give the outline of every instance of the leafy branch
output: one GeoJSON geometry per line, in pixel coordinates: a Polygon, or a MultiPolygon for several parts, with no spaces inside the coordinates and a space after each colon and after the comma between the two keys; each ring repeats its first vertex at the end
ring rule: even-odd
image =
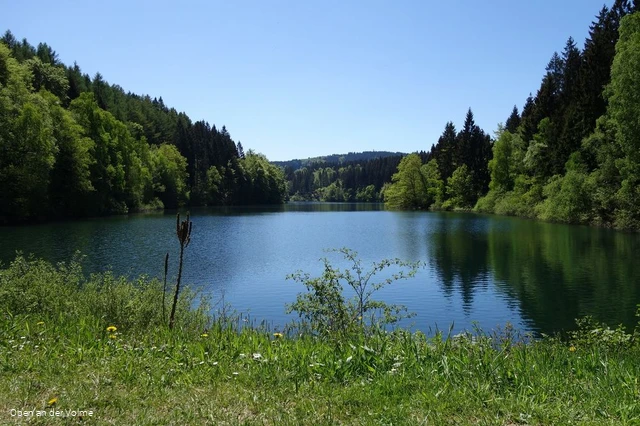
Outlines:
{"type": "Polygon", "coordinates": [[[334,267],[327,258],[323,258],[324,270],[320,277],[312,278],[309,274],[298,271],[286,277],[306,286],[307,292],[299,294],[295,302],[287,306],[287,313],[296,312],[306,325],[310,326],[313,332],[321,336],[339,336],[356,332],[363,332],[371,328],[394,324],[403,318],[412,316],[404,305],[389,304],[383,301],[373,299],[374,294],[385,287],[397,281],[413,277],[422,264],[421,262],[405,262],[398,259],[385,259],[379,262],[375,262],[366,271],[356,252],[347,248],[328,250],[340,253],[349,264],[349,268],[341,269],[334,267]],[[390,268],[399,268],[400,270],[381,280],[375,280],[376,275],[390,268]],[[347,300],[343,294],[343,283],[355,293],[353,297],[347,300]]]}

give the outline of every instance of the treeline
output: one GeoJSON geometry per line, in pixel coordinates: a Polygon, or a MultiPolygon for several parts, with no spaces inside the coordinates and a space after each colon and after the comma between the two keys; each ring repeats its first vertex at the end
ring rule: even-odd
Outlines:
{"type": "Polygon", "coordinates": [[[344,201],[355,201],[370,202],[382,200],[381,190],[384,184],[389,181],[396,170],[403,154],[382,157],[378,156],[367,159],[333,163],[326,161],[310,162],[298,169],[298,164],[285,165],[284,171],[291,200],[344,201]]]}
{"type": "Polygon", "coordinates": [[[520,117],[515,109],[500,132],[493,148],[494,158],[489,164],[491,176],[490,191],[475,207],[480,211],[518,215],[556,221],[593,224],[628,229],[640,229],[640,66],[640,13],[633,13],[637,6],[627,1],[617,0],[611,9],[604,7],[591,27],[583,50],[578,49],[570,37],[561,55],[554,53],[536,96],[528,99],[520,117]]]}
{"type": "Polygon", "coordinates": [[[44,42],[35,47],[25,40],[19,41],[8,30],[0,40],[0,222],[122,213],[151,208],[174,208],[185,205],[282,203],[287,197],[283,171],[269,163],[265,157],[250,150],[245,154],[241,142],[235,143],[224,126],[220,130],[204,121],[192,122],[187,115],[165,105],[163,100],[126,92],[119,86],[108,84],[98,72],[93,78],[82,73],[78,65],[66,66],[60,63],[54,50],[44,42]]]}
{"type": "Polygon", "coordinates": [[[349,152],[346,154],[334,154],[304,159],[296,159],[284,161],[273,161],[272,163],[280,167],[285,168],[290,167],[294,170],[311,166],[315,164],[323,164],[326,166],[334,164],[339,164],[361,162],[373,159],[392,156],[401,156],[406,155],[401,152],[379,151],[365,151],[361,152],[349,152]]]}
{"type": "Polygon", "coordinates": [[[391,207],[409,209],[431,209],[471,208],[482,194],[486,193],[490,180],[488,166],[492,153],[491,137],[476,125],[472,111],[468,109],[463,128],[457,133],[453,122],[447,123],[443,133],[428,154],[411,154],[403,158],[391,180],[382,190],[385,202],[391,207]]]}
{"type": "Polygon", "coordinates": [[[404,157],[390,183],[384,190],[384,199],[389,205],[402,208],[473,208],[478,211],[538,218],[562,222],[595,224],[627,229],[640,229],[640,67],[640,13],[634,13],[639,5],[625,0],[616,0],[611,8],[604,7],[590,27],[589,35],[581,51],[570,37],[561,54],[553,54],[535,97],[529,95],[521,114],[515,106],[504,125],[500,125],[494,142],[473,123],[473,116],[470,110],[463,129],[457,134],[452,123],[448,123],[438,142],[422,162],[416,154],[404,157]]]}

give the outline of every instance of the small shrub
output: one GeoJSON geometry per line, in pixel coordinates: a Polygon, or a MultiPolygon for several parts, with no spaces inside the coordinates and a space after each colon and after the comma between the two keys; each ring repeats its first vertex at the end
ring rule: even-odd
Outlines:
{"type": "Polygon", "coordinates": [[[297,272],[286,277],[305,285],[309,292],[298,295],[296,302],[287,306],[287,313],[296,312],[303,320],[303,326],[309,328],[315,333],[323,337],[341,338],[351,334],[358,333],[396,323],[401,319],[412,315],[407,313],[406,307],[371,299],[374,293],[395,281],[412,277],[416,273],[420,263],[409,263],[396,259],[386,259],[372,264],[371,269],[365,272],[356,252],[346,248],[331,251],[340,252],[351,266],[343,270],[334,267],[327,258],[322,259],[324,266],[324,271],[320,277],[313,278],[307,273],[297,272]],[[401,270],[380,281],[374,282],[374,277],[382,271],[395,266],[401,270]],[[343,293],[343,282],[356,293],[351,299],[346,299],[343,293]]]}
{"type": "Polygon", "coordinates": [[[495,206],[498,199],[501,198],[502,194],[495,190],[490,190],[485,196],[480,198],[475,205],[474,210],[481,213],[495,213],[495,206]]]}
{"type": "Polygon", "coordinates": [[[633,335],[627,333],[624,327],[621,325],[614,329],[604,324],[597,322],[592,316],[587,316],[575,321],[578,326],[578,330],[570,333],[571,344],[589,347],[596,347],[608,349],[617,349],[630,346],[633,342],[633,335]]]}
{"type": "MultiPolygon", "coordinates": [[[[79,318],[91,318],[101,326],[116,324],[123,329],[143,331],[163,324],[162,310],[157,306],[162,297],[162,282],[143,276],[133,280],[116,276],[111,272],[92,274],[88,279],[84,276],[81,265],[81,258],[78,254],[71,262],[54,264],[41,260],[28,259],[18,255],[8,268],[0,270],[0,300],[2,300],[2,313],[11,316],[30,316],[43,319],[47,318],[66,323],[76,323],[79,318]]],[[[181,292],[176,307],[178,320],[176,324],[181,328],[205,329],[209,321],[209,307],[207,299],[202,299],[200,305],[195,309],[198,293],[187,288],[181,292]]]]}

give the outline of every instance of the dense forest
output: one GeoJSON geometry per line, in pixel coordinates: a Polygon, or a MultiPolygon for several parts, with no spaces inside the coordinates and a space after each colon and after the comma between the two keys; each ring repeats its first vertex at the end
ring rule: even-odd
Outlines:
{"type": "Polygon", "coordinates": [[[296,159],[284,161],[272,161],[273,164],[284,169],[289,167],[294,170],[313,165],[319,163],[327,165],[334,164],[341,164],[368,160],[392,156],[403,156],[407,154],[401,152],[379,151],[364,151],[362,152],[349,152],[346,154],[334,154],[304,159],[296,159]]]}
{"type": "Polygon", "coordinates": [[[401,159],[397,171],[392,177],[391,183],[386,184],[382,189],[385,202],[392,207],[410,209],[436,209],[469,208],[473,207],[480,195],[487,192],[490,181],[489,164],[492,152],[492,142],[490,137],[475,124],[473,113],[469,108],[462,129],[457,133],[453,122],[446,123],[444,132],[429,153],[413,153],[401,159]]]}
{"type": "Polygon", "coordinates": [[[166,207],[175,208],[184,205],[204,205],[282,203],[286,198],[286,186],[282,170],[268,162],[264,156],[249,150],[245,153],[241,143],[235,143],[224,125],[220,130],[204,121],[192,122],[187,115],[165,105],[161,97],[157,99],[126,92],[119,86],[108,84],[99,72],[93,78],[81,72],[79,65],[66,66],[59,61],[56,52],[44,42],[34,47],[25,39],[19,41],[8,30],[0,40],[0,224],[54,218],[92,216],[166,207]]]}
{"type": "Polygon", "coordinates": [[[571,36],[567,41],[562,52],[553,54],[536,95],[527,98],[521,113],[515,106],[504,125],[499,125],[494,141],[474,124],[472,111],[467,114],[463,129],[457,133],[452,123],[447,123],[442,135],[426,157],[413,154],[403,158],[391,182],[383,190],[385,201],[391,206],[401,208],[473,208],[477,211],[538,218],[560,222],[594,224],[625,229],[640,229],[640,13],[635,13],[639,2],[616,0],[611,8],[603,7],[591,27],[583,49],[579,49],[571,36]]]}
{"type": "Polygon", "coordinates": [[[19,42],[8,30],[0,40],[0,222],[97,215],[188,205],[216,205],[282,203],[285,199],[335,201],[383,201],[392,208],[421,209],[464,209],[574,223],[594,224],[625,229],[640,229],[640,15],[637,1],[616,0],[611,8],[603,7],[592,24],[582,50],[570,36],[561,53],[553,53],[536,94],[527,98],[521,112],[514,106],[504,125],[500,124],[493,138],[477,126],[470,108],[459,131],[450,121],[430,151],[407,155],[391,152],[364,152],[274,163],[235,142],[225,127],[219,128],[204,121],[192,122],[187,115],[165,105],[163,99],[137,95],[106,82],[99,72],[92,79],[76,65],[64,66],[48,44],[30,45],[25,38],[19,42]]]}
{"type": "Polygon", "coordinates": [[[346,155],[335,155],[304,160],[294,160],[287,162],[276,162],[283,168],[288,188],[290,199],[294,201],[307,200],[319,201],[342,202],[354,201],[365,202],[382,201],[382,195],[381,190],[395,172],[404,154],[387,152],[365,152],[363,153],[350,153],[346,155]]]}

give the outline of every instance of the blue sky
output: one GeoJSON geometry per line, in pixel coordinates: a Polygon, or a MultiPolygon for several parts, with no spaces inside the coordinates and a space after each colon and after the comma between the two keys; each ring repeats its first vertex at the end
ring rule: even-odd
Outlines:
{"type": "Polygon", "coordinates": [[[402,0],[395,1],[277,0],[249,1],[131,1],[84,2],[68,1],[6,1],[0,19],[0,31],[11,30],[17,38],[51,45],[65,64],[76,62],[92,76],[99,71],[108,82],[118,84],[126,91],[162,98],[168,106],[187,113],[194,121],[203,119],[220,127],[225,124],[234,139],[274,160],[279,160],[367,150],[415,151],[428,150],[441,134],[447,121],[453,121],[459,129],[470,106],[478,125],[491,134],[508,116],[514,104],[521,108],[528,94],[538,89],[546,65],[554,51],[561,52],[569,35],[582,47],[590,25],[603,5],[603,0],[538,0],[534,2],[460,0],[456,1],[402,0]]]}

